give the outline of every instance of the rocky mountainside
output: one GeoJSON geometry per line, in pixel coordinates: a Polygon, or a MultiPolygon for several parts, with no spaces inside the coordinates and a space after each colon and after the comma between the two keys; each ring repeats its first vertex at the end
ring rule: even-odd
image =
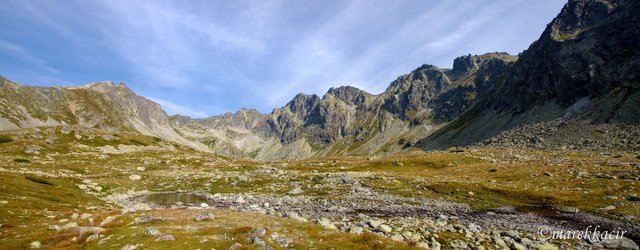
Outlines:
{"type": "Polygon", "coordinates": [[[167,114],[160,105],[134,93],[123,83],[115,84],[109,81],[91,83],[83,86],[65,87],[33,87],[14,83],[4,78],[0,78],[0,130],[5,130],[41,126],[74,125],[110,131],[134,131],[163,138],[197,148],[204,148],[197,144],[185,139],[178,134],[170,126],[167,114]]]}
{"type": "Polygon", "coordinates": [[[476,81],[477,76],[484,78],[501,72],[518,58],[504,53],[489,53],[478,56],[464,56],[456,59],[453,69],[444,69],[431,65],[424,65],[405,75],[399,77],[381,94],[373,95],[357,88],[345,86],[331,89],[323,96],[299,94],[283,107],[276,109],[271,114],[261,114],[253,110],[241,110],[234,114],[228,113],[223,115],[200,119],[193,119],[183,116],[172,116],[171,123],[186,137],[209,146],[214,151],[237,155],[247,155],[260,159],[297,158],[326,155],[347,155],[354,154],[365,155],[396,152],[409,147],[441,125],[451,121],[476,102],[476,89],[483,89],[487,83],[476,81]]]}
{"type": "Polygon", "coordinates": [[[420,142],[423,148],[429,149],[480,143],[507,146],[521,145],[553,147],[585,148],[612,146],[622,149],[640,148],[638,124],[640,120],[640,74],[640,2],[623,0],[617,1],[591,1],[581,0],[568,2],[559,14],[547,27],[539,39],[520,55],[518,60],[502,71],[488,78],[489,87],[478,93],[479,102],[454,121],[420,142]],[[503,136],[494,138],[500,132],[503,136]]]}
{"type": "Polygon", "coordinates": [[[369,155],[393,153],[408,148],[440,149],[455,146],[477,145],[580,148],[590,144],[607,146],[612,139],[619,148],[640,148],[638,139],[640,70],[640,3],[633,0],[604,1],[598,0],[571,0],[548,26],[539,39],[518,56],[499,53],[460,56],[454,60],[452,70],[424,64],[413,71],[394,80],[384,92],[376,95],[348,86],[331,88],[323,96],[299,94],[284,106],[266,115],[247,108],[223,115],[197,119],[179,115],[169,116],[155,103],[136,95],[123,84],[100,82],[78,87],[33,87],[20,85],[2,78],[0,92],[0,128],[7,129],[60,124],[73,124],[109,130],[130,130],[160,137],[204,150],[265,160],[332,155],[369,155]]]}

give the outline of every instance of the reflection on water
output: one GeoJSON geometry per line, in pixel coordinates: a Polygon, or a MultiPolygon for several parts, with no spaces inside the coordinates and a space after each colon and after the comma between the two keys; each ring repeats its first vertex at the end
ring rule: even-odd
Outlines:
{"type": "Polygon", "coordinates": [[[179,204],[190,206],[198,206],[203,203],[206,203],[207,205],[211,205],[209,201],[205,197],[198,195],[187,193],[163,193],[161,194],[152,194],[145,196],[144,201],[146,202],[153,203],[160,206],[169,206],[179,204]]]}

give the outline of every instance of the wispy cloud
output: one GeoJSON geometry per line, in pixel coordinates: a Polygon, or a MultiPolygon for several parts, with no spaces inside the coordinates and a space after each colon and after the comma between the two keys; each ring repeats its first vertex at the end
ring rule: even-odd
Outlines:
{"type": "Polygon", "coordinates": [[[49,65],[47,61],[33,54],[24,48],[18,45],[9,42],[2,39],[0,39],[0,53],[13,57],[18,60],[31,64],[35,68],[47,71],[51,73],[59,73],[59,71],[49,65]]]}
{"type": "Polygon", "coordinates": [[[178,114],[185,115],[193,117],[206,117],[208,114],[204,112],[195,110],[191,108],[166,100],[158,98],[148,98],[151,100],[161,105],[166,112],[170,114],[178,114]]]}
{"type": "Polygon", "coordinates": [[[502,51],[518,52],[527,47],[564,4],[556,0],[527,1],[517,0],[416,1],[412,0],[287,1],[283,0],[197,1],[180,2],[143,0],[137,1],[88,1],[72,0],[61,2],[7,0],[0,7],[0,21],[5,25],[0,32],[0,52],[7,56],[0,58],[0,65],[13,65],[5,75],[15,75],[22,79],[29,79],[28,70],[78,83],[110,78],[117,81],[124,81],[141,93],[156,97],[170,113],[186,113],[198,116],[234,111],[240,107],[256,108],[265,112],[284,104],[299,92],[322,94],[331,86],[352,85],[376,94],[383,91],[394,78],[426,63],[447,67],[454,58],[463,54],[502,51]]]}

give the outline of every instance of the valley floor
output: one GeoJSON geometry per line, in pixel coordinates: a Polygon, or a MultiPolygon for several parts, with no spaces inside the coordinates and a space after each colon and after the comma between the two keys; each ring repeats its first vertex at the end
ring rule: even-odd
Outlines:
{"type": "Polygon", "coordinates": [[[361,156],[310,159],[300,161],[256,162],[202,153],[149,136],[64,127],[45,127],[2,132],[0,141],[0,249],[44,248],[49,249],[213,249],[415,249],[510,249],[639,248],[634,241],[640,240],[640,197],[637,193],[640,176],[640,151],[560,151],[488,148],[470,148],[431,152],[409,151],[387,157],[369,157],[361,156]],[[597,225],[600,231],[625,231],[624,238],[606,240],[550,239],[544,230],[593,230],[597,225]]]}

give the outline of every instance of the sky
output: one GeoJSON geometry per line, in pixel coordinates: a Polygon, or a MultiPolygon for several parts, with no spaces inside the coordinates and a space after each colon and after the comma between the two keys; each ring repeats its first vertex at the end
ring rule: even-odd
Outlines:
{"type": "Polygon", "coordinates": [[[538,38],[546,26],[559,12],[565,2],[560,0],[319,0],[205,0],[201,1],[123,0],[94,1],[90,0],[0,0],[0,75],[19,83],[42,86],[76,85],[105,80],[124,82],[136,93],[159,103],[168,113],[202,117],[236,111],[241,108],[253,108],[265,113],[285,104],[300,92],[322,96],[331,87],[351,85],[373,94],[381,93],[395,78],[425,64],[451,69],[454,58],[463,55],[502,51],[517,55],[538,38]]]}

